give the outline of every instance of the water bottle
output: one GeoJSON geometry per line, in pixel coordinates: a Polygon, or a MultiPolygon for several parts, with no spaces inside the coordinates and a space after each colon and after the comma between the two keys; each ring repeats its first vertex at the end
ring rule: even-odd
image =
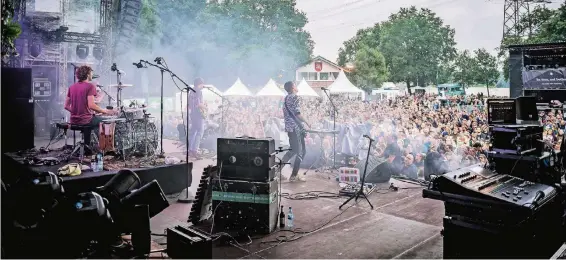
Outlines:
{"type": "Polygon", "coordinates": [[[294,215],[292,211],[292,209],[293,208],[289,207],[289,211],[287,215],[288,215],[287,220],[287,225],[291,230],[294,226],[294,215]]]}
{"type": "Polygon", "coordinates": [[[98,163],[97,168],[98,171],[103,171],[103,160],[102,153],[98,153],[97,155],[97,159],[98,163]]]}
{"type": "Polygon", "coordinates": [[[93,172],[97,172],[98,171],[98,167],[97,156],[95,155],[93,155],[91,159],[91,169],[93,172]]]}

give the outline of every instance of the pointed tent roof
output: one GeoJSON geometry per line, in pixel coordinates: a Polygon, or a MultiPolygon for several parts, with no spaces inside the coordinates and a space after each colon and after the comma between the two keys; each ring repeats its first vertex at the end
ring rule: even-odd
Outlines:
{"type": "Polygon", "coordinates": [[[300,96],[304,96],[319,97],[319,96],[308,84],[304,78],[303,78],[301,82],[299,83],[297,87],[298,91],[297,95],[300,96]]]}
{"type": "Polygon", "coordinates": [[[256,93],[256,96],[276,96],[283,97],[286,95],[285,94],[277,85],[271,78],[264,87],[256,93]]]}
{"type": "Polygon", "coordinates": [[[241,82],[240,78],[238,78],[234,84],[227,90],[222,94],[225,96],[253,96],[253,95],[247,87],[241,82]]]}
{"type": "Polygon", "coordinates": [[[328,87],[329,91],[334,94],[343,93],[364,93],[364,91],[358,88],[349,81],[345,74],[343,70],[341,70],[338,76],[334,82],[328,87]]]}

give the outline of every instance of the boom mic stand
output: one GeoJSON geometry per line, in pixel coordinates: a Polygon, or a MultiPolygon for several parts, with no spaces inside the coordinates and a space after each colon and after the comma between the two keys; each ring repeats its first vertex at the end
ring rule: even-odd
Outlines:
{"type": "Polygon", "coordinates": [[[339,209],[342,209],[342,207],[355,198],[356,203],[360,196],[363,196],[366,200],[370,206],[373,211],[373,206],[367,197],[367,196],[364,191],[366,174],[369,161],[369,157],[371,149],[372,144],[374,140],[370,137],[368,135],[364,135],[364,137],[368,138],[370,143],[369,144],[363,175],[361,179],[361,182],[360,189],[341,205],[340,204],[339,209]]]}
{"type": "Polygon", "coordinates": [[[140,60],[140,63],[143,63],[147,65],[155,67],[159,69],[161,73],[161,84],[160,89],[161,87],[160,100],[160,152],[159,156],[164,158],[163,137],[164,127],[163,122],[164,106],[163,102],[164,96],[164,72],[167,71],[170,73],[173,73],[164,67],[144,60],[140,60]]]}
{"type": "Polygon", "coordinates": [[[328,98],[333,109],[333,154],[333,168],[331,169],[335,170],[337,169],[336,166],[336,117],[338,112],[337,111],[335,104],[334,104],[332,99],[327,91],[329,90],[325,88],[323,88],[324,93],[325,93],[328,98]]]}
{"type": "MultiPolygon", "coordinates": [[[[209,87],[204,87],[216,95],[221,98],[222,102],[221,113],[221,137],[224,137],[224,122],[225,124],[224,117],[224,109],[225,111],[224,101],[230,103],[230,101],[228,100],[223,96],[215,91],[213,88],[209,87]]],[[[231,104],[227,104],[229,105],[231,104]]]]}

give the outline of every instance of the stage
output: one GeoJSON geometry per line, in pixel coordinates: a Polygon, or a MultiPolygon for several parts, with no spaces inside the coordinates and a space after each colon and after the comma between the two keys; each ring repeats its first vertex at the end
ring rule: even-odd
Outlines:
{"type": "MultiPolygon", "coordinates": [[[[348,198],[321,198],[310,200],[291,200],[283,197],[281,205],[293,207],[295,218],[295,227],[303,231],[313,231],[291,242],[275,243],[266,243],[274,240],[279,236],[292,236],[291,232],[275,232],[263,238],[254,238],[251,244],[245,239],[235,246],[214,246],[213,251],[213,258],[220,258],[356,258],[442,258],[442,220],[444,216],[444,204],[440,201],[422,198],[422,187],[408,183],[391,180],[395,185],[402,188],[397,191],[388,191],[389,183],[384,183],[368,197],[375,207],[372,211],[365,200],[360,200],[356,206],[349,204],[339,211],[338,207],[348,198]]],[[[177,203],[176,197],[184,194],[177,194],[170,198],[170,206],[151,220],[152,233],[163,234],[166,228],[178,225],[188,225],[187,221],[192,204],[177,203]]],[[[282,183],[282,193],[294,194],[311,191],[321,191],[337,193],[339,189],[333,175],[326,173],[318,173],[311,169],[307,175],[307,182],[282,183]]],[[[214,159],[192,160],[192,185],[189,190],[194,195],[205,166],[217,164],[214,159]]],[[[171,140],[164,140],[164,149],[167,155],[184,159],[183,149],[171,140]]],[[[154,236],[152,249],[165,248],[166,237],[154,236]]],[[[283,169],[283,175],[289,176],[291,170],[288,166],[283,169]]],[[[160,252],[151,256],[155,258],[164,258],[160,252]]],[[[90,173],[104,175],[113,173],[90,173]]],[[[83,178],[90,174],[83,173],[83,178]]]]}
{"type": "MultiPolygon", "coordinates": [[[[250,246],[248,239],[243,239],[238,246],[214,246],[213,256],[220,259],[235,258],[275,258],[279,259],[290,258],[442,258],[442,238],[440,234],[444,212],[443,202],[422,198],[422,187],[398,181],[392,180],[395,185],[402,188],[397,191],[388,190],[389,183],[382,184],[379,189],[368,197],[375,207],[372,211],[365,200],[359,200],[358,205],[348,208],[352,203],[340,210],[338,208],[347,198],[320,198],[312,200],[291,200],[284,198],[280,205],[293,207],[295,218],[295,227],[303,231],[314,231],[292,242],[276,243],[261,243],[275,240],[280,235],[292,236],[291,232],[275,232],[266,237],[254,239],[250,246]]],[[[310,171],[306,182],[282,183],[282,192],[292,194],[311,191],[323,191],[337,193],[339,189],[337,184],[329,174],[310,171]]],[[[152,232],[163,233],[164,229],[177,225],[185,225],[192,205],[176,203],[152,219],[152,232]]],[[[206,160],[193,162],[194,184],[199,179],[203,169],[211,162],[206,160]]],[[[159,243],[164,243],[166,239],[157,237],[153,239],[159,243]]],[[[291,170],[288,166],[284,170],[284,175],[289,175],[291,170]]]]}

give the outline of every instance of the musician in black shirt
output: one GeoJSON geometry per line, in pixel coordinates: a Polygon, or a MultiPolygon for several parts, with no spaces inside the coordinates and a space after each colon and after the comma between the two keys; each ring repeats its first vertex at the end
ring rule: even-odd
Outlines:
{"type": "Polygon", "coordinates": [[[305,180],[304,176],[298,176],[298,172],[302,161],[304,158],[306,152],[305,145],[305,129],[303,125],[305,125],[310,128],[310,126],[301,115],[299,108],[299,99],[296,94],[298,90],[293,82],[290,81],[285,83],[284,87],[288,94],[285,98],[283,106],[283,110],[285,126],[285,130],[288,134],[291,152],[289,150],[281,160],[286,163],[290,161],[292,157],[296,156],[293,166],[292,173],[290,177],[290,181],[300,180],[303,181],[305,180]]]}

